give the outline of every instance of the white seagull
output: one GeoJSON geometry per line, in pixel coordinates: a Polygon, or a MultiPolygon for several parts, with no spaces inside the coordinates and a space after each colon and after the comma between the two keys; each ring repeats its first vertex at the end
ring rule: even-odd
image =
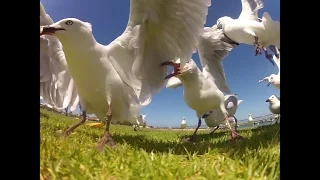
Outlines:
{"type": "Polygon", "coordinates": [[[267,102],[269,102],[269,108],[270,112],[272,112],[274,114],[280,114],[280,101],[275,95],[271,95],[266,101],[267,102]]]}
{"type": "Polygon", "coordinates": [[[110,136],[109,129],[111,121],[117,122],[128,121],[135,123],[137,114],[140,107],[150,103],[152,94],[160,91],[166,82],[162,79],[167,73],[167,68],[161,67],[160,64],[166,61],[180,58],[184,63],[189,60],[195,51],[206,20],[208,8],[211,4],[211,0],[190,0],[186,1],[176,0],[130,0],[130,13],[127,26],[122,35],[117,38],[107,46],[101,44],[96,41],[92,33],[92,28],[90,23],[74,18],[63,19],[49,26],[44,26],[41,35],[47,34],[56,36],[62,43],[67,60],[68,66],[70,70],[78,91],[82,108],[89,112],[94,113],[101,120],[105,120],[106,115],[106,130],[98,145],[98,150],[102,150],[105,144],[111,146],[116,145],[110,136]]]}
{"type": "MultiPolygon", "coordinates": [[[[231,125],[230,120],[232,121],[233,121],[233,117],[235,122],[233,128],[237,133],[237,117],[236,119],[235,114],[236,112],[238,107],[243,100],[238,100],[236,94],[232,94],[234,95],[227,95],[226,94],[224,103],[227,111],[228,112],[229,120],[230,125],[231,125]]],[[[217,127],[209,134],[213,134],[219,127],[225,119],[224,120],[224,116],[221,110],[219,109],[215,109],[207,113],[206,113],[201,117],[204,118],[206,123],[208,127],[217,127]]],[[[231,133],[231,137],[236,137],[236,136],[232,131],[231,133]]]]}
{"type": "Polygon", "coordinates": [[[248,119],[248,123],[246,124],[250,125],[253,125],[254,123],[253,119],[251,115],[252,114],[247,115],[249,116],[248,119]]]}
{"type": "Polygon", "coordinates": [[[236,45],[231,41],[225,37],[222,29],[217,29],[217,24],[212,27],[204,27],[204,33],[201,35],[198,50],[201,64],[203,69],[202,72],[200,70],[191,58],[181,69],[180,67],[180,63],[176,61],[168,61],[161,64],[174,67],[173,73],[165,77],[165,80],[176,76],[180,80],[184,88],[184,99],[187,105],[196,112],[198,120],[198,125],[192,136],[187,140],[191,141],[194,140],[197,131],[201,124],[202,115],[215,109],[220,108],[223,114],[224,119],[233,133],[235,134],[234,138],[240,137],[231,127],[228,120],[228,113],[224,104],[224,93],[228,94],[232,94],[227,84],[222,61],[236,45]]]}
{"type": "MultiPolygon", "coordinates": [[[[207,126],[210,127],[217,127],[209,134],[212,134],[218,129],[220,124],[225,120],[222,111],[219,109],[213,109],[213,110],[207,113],[203,114],[202,118],[204,118],[207,126]]],[[[238,107],[243,100],[238,100],[236,94],[231,94],[223,96],[225,97],[224,104],[229,116],[230,117],[233,117],[235,121],[235,125],[233,126],[236,132],[237,132],[237,118],[234,116],[236,112],[238,107]]],[[[170,88],[174,89],[183,85],[179,78],[178,78],[174,76],[169,79],[167,83],[166,88],[170,88]]],[[[232,136],[236,137],[234,133],[231,132],[231,136],[232,136]]],[[[231,126],[230,119],[232,118],[229,118],[229,122],[231,126]]]]}
{"type": "MultiPolygon", "coordinates": [[[[66,61],[65,55],[62,49],[62,46],[60,42],[56,37],[52,36],[45,35],[40,37],[40,96],[45,102],[47,104],[53,108],[60,110],[69,107],[70,111],[74,111],[79,102],[79,98],[72,78],[68,71],[68,67],[66,61]]],[[[40,3],[40,25],[50,25],[54,22],[46,12],[41,2],[40,3]]]]}
{"type": "Polygon", "coordinates": [[[268,12],[263,13],[262,20],[258,16],[258,10],[264,7],[264,4],[262,0],[241,0],[242,6],[242,11],[237,19],[233,19],[229,16],[225,16],[218,19],[217,22],[218,27],[223,29],[226,36],[235,42],[242,44],[242,43],[252,45],[254,45],[255,49],[255,55],[261,54],[260,46],[265,52],[266,58],[274,65],[272,59],[272,55],[268,54],[267,49],[268,45],[274,45],[280,49],[280,22],[272,20],[272,19],[268,12]]]}
{"type": "Polygon", "coordinates": [[[187,123],[185,117],[183,117],[183,120],[181,122],[181,129],[186,129],[187,125],[187,123]]]}
{"type": "Polygon", "coordinates": [[[271,74],[271,75],[260,80],[258,81],[260,82],[267,81],[268,83],[268,87],[271,83],[275,88],[280,90],[280,53],[278,49],[274,46],[269,46],[270,49],[275,52],[275,55],[273,55],[273,59],[276,64],[278,68],[278,74],[271,74]]]}
{"type": "Polygon", "coordinates": [[[137,130],[136,128],[141,126],[145,127],[146,123],[145,119],[146,115],[147,114],[142,114],[141,116],[140,114],[137,116],[136,123],[134,126],[134,131],[138,131],[137,130]]]}

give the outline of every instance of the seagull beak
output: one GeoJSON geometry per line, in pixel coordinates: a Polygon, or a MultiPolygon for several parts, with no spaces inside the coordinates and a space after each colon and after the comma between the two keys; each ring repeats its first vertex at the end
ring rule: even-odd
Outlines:
{"type": "Polygon", "coordinates": [[[170,66],[174,67],[173,73],[170,74],[165,77],[165,80],[177,75],[181,74],[180,69],[180,63],[175,63],[171,61],[166,61],[162,63],[161,66],[170,66]]]}
{"type": "Polygon", "coordinates": [[[40,36],[43,35],[51,35],[55,34],[56,31],[64,30],[65,32],[65,29],[60,27],[56,27],[44,26],[40,26],[40,36]]]}
{"type": "Polygon", "coordinates": [[[270,102],[269,98],[268,100],[267,98],[266,102],[270,102]]]}

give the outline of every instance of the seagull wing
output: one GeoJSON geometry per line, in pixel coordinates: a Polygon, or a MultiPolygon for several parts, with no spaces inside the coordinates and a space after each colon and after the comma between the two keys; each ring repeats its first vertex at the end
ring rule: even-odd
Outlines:
{"type": "MultiPolygon", "coordinates": [[[[70,111],[75,111],[76,107],[79,102],[79,98],[76,89],[75,85],[71,76],[68,71],[68,68],[64,53],[60,41],[56,37],[52,36],[45,36],[40,36],[40,94],[45,102],[54,108],[59,109],[63,109],[70,106],[70,111]]],[[[40,1],[40,25],[49,25],[53,23],[53,22],[49,15],[47,15],[43,6],[40,1]]]]}
{"type": "Polygon", "coordinates": [[[164,78],[167,74],[167,67],[160,67],[161,63],[165,61],[174,60],[180,58],[182,67],[188,61],[196,50],[200,35],[202,34],[204,25],[206,21],[206,16],[208,12],[208,8],[211,4],[211,0],[130,0],[130,13],[128,23],[126,28],[122,35],[120,36],[107,46],[109,59],[112,64],[124,82],[135,90],[140,104],[145,105],[150,103],[152,94],[160,91],[165,84],[164,78]]]}
{"type": "Polygon", "coordinates": [[[172,76],[174,77],[172,77],[167,81],[166,88],[170,88],[174,89],[180,86],[182,86],[182,83],[179,78],[172,76]]]}
{"type": "Polygon", "coordinates": [[[224,59],[235,46],[230,40],[226,38],[224,34],[222,29],[218,29],[216,25],[212,27],[205,27],[204,32],[200,39],[198,50],[200,58],[200,62],[202,66],[202,71],[205,77],[209,79],[212,82],[216,84],[219,90],[227,94],[232,94],[227,84],[224,69],[222,62],[224,59]]]}
{"type": "Polygon", "coordinates": [[[273,55],[273,59],[277,66],[279,70],[279,73],[278,73],[280,76],[280,53],[279,49],[275,46],[274,45],[270,45],[269,48],[275,55],[273,55]],[[276,56],[277,54],[278,58],[276,56]]]}
{"type": "Polygon", "coordinates": [[[242,10],[238,18],[239,19],[243,19],[254,20],[259,21],[258,14],[258,10],[263,8],[264,6],[264,2],[261,0],[241,0],[242,8],[242,10]]]}

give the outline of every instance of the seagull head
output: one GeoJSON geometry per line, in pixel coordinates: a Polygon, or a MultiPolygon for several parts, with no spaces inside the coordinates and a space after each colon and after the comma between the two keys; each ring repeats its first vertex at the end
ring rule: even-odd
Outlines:
{"type": "Polygon", "coordinates": [[[187,61],[183,68],[180,68],[180,64],[179,60],[175,62],[171,61],[166,61],[161,64],[161,66],[172,66],[174,68],[173,72],[165,77],[165,79],[168,79],[174,76],[176,77],[183,76],[185,74],[189,74],[193,73],[197,71],[197,66],[193,60],[191,59],[188,61],[187,61]]]}
{"type": "Polygon", "coordinates": [[[266,101],[266,102],[273,103],[277,101],[279,101],[277,97],[275,95],[271,95],[266,101]]]}
{"type": "Polygon", "coordinates": [[[67,40],[73,40],[77,41],[80,39],[84,38],[89,35],[91,38],[92,34],[92,28],[90,23],[81,21],[81,20],[74,18],[67,18],[59,21],[53,24],[46,26],[40,26],[40,36],[43,35],[53,35],[57,37],[60,41],[67,40]]]}
{"type": "Polygon", "coordinates": [[[267,87],[268,86],[271,84],[277,85],[280,84],[280,77],[278,75],[272,74],[269,76],[268,83],[267,87]]]}
{"type": "Polygon", "coordinates": [[[226,26],[224,25],[233,19],[232,18],[227,16],[223,16],[225,17],[222,17],[218,19],[216,25],[217,23],[217,27],[220,29],[222,29],[226,26]]]}

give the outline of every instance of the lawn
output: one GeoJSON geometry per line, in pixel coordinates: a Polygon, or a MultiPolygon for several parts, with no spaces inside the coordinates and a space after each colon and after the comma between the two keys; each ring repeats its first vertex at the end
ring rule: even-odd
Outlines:
{"type": "Polygon", "coordinates": [[[78,180],[133,179],[163,179],[167,180],[178,179],[198,180],[207,179],[231,180],[236,179],[280,179],[280,126],[279,124],[251,130],[240,130],[240,134],[247,138],[237,142],[230,141],[230,135],[228,131],[222,130],[218,130],[211,136],[207,134],[210,131],[200,131],[195,143],[180,142],[180,138],[193,133],[190,131],[183,131],[161,130],[141,128],[135,131],[129,126],[111,125],[111,133],[113,138],[117,144],[115,148],[111,148],[107,147],[103,152],[97,152],[95,148],[104,131],[104,127],[100,128],[90,127],[86,125],[81,126],[76,129],[74,134],[66,138],[54,136],[56,131],[65,129],[79,120],[54,113],[48,111],[40,108],[40,129],[41,133],[40,146],[40,154],[41,158],[40,167],[40,179],[55,179],[59,180],[70,179],[78,180]]]}

